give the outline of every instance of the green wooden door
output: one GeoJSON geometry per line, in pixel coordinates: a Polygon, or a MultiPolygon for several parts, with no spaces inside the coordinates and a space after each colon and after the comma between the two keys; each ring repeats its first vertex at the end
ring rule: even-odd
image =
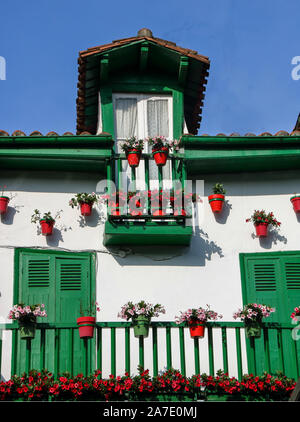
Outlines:
{"type": "MultiPolygon", "coordinates": [[[[276,312],[271,314],[270,318],[263,320],[266,322],[271,322],[288,324],[293,328],[292,322],[290,316],[295,306],[300,305],[300,253],[262,253],[264,254],[241,254],[241,262],[243,293],[243,304],[254,302],[266,304],[276,308],[276,312]]],[[[270,329],[268,332],[268,337],[254,340],[255,354],[255,362],[253,359],[253,346],[247,339],[248,366],[250,371],[256,371],[256,373],[261,373],[266,370],[274,373],[279,370],[285,373],[285,375],[298,378],[298,368],[297,359],[300,359],[300,343],[293,340],[291,330],[287,329],[270,329]],[[268,347],[269,349],[269,359],[268,356],[268,347]]]]}
{"type": "MultiPolygon", "coordinates": [[[[80,306],[86,307],[95,297],[93,262],[93,254],[54,253],[22,250],[19,254],[19,260],[16,294],[16,302],[22,302],[29,304],[44,303],[48,318],[38,318],[38,322],[47,322],[53,324],[57,329],[37,330],[35,339],[31,341],[31,368],[37,369],[46,368],[54,373],[67,371],[75,374],[86,371],[86,353],[88,357],[88,368],[90,372],[94,349],[92,341],[86,342],[79,338],[79,334],[76,325],[76,320],[80,313],[80,306]],[[74,329],[68,328],[58,329],[59,324],[70,323],[74,324],[74,329]]],[[[17,374],[25,371],[26,341],[18,339],[18,334],[15,340],[15,365],[17,374]]]]}

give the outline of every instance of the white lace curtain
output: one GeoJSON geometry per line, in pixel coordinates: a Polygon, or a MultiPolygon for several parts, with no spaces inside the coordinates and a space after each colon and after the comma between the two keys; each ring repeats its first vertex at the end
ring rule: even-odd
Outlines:
{"type": "Polygon", "coordinates": [[[116,130],[116,136],[117,140],[124,140],[133,136],[136,135],[137,123],[137,99],[133,98],[117,98],[115,104],[115,108],[116,130]]]}
{"type": "Polygon", "coordinates": [[[160,100],[147,100],[147,117],[148,135],[149,137],[162,136],[169,137],[169,130],[168,107],[168,100],[158,99],[160,100]]]}

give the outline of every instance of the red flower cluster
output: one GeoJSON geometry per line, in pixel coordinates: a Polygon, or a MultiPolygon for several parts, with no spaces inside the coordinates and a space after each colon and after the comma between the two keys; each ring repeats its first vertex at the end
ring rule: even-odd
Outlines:
{"type": "Polygon", "coordinates": [[[222,395],[226,394],[244,396],[250,397],[253,400],[257,399],[276,400],[288,400],[288,399],[296,384],[295,380],[288,378],[281,373],[276,376],[266,373],[260,376],[255,376],[251,374],[244,375],[240,381],[234,377],[229,377],[228,374],[218,370],[217,376],[209,376],[205,374],[194,376],[193,381],[194,386],[200,388],[205,388],[206,394],[213,394],[222,395]]]}
{"type": "Polygon", "coordinates": [[[20,399],[27,401],[45,401],[50,400],[54,401],[79,400],[107,401],[112,400],[142,400],[154,394],[165,396],[169,394],[182,394],[191,398],[205,394],[231,395],[233,397],[247,397],[251,400],[287,400],[296,385],[295,381],[281,374],[276,376],[265,373],[260,376],[244,375],[241,381],[220,371],[214,376],[209,376],[205,374],[188,377],[181,374],[178,370],[170,369],[155,377],[151,377],[148,370],[140,369],[139,375],[131,376],[127,373],[123,376],[110,375],[108,379],[102,379],[100,371],[96,371],[93,375],[85,377],[82,373],[74,377],[67,373],[59,375],[57,379],[49,372],[45,370],[39,372],[35,370],[30,371],[28,375],[14,376],[8,381],[0,383],[0,400],[12,401],[20,399]]]}

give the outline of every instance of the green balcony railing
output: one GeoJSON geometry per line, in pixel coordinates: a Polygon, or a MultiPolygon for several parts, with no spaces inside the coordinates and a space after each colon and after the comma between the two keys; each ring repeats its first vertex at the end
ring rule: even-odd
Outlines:
{"type": "Polygon", "coordinates": [[[174,367],[181,370],[182,374],[187,375],[187,362],[190,368],[192,362],[192,372],[196,374],[208,372],[213,376],[218,368],[241,379],[244,373],[260,374],[265,371],[273,373],[280,371],[286,375],[297,379],[299,375],[299,362],[300,350],[298,342],[294,340],[292,334],[293,326],[287,324],[265,323],[261,339],[244,339],[244,324],[237,322],[208,322],[204,339],[191,339],[187,328],[183,324],[178,325],[173,322],[152,322],[149,337],[145,339],[141,338],[134,338],[130,322],[97,322],[94,338],[90,340],[84,340],[79,338],[77,325],[68,323],[37,323],[37,334],[35,340],[18,340],[18,327],[17,323],[7,324],[0,324],[0,370],[5,372],[6,363],[3,358],[4,347],[9,347],[9,340],[2,335],[6,332],[12,332],[11,375],[20,372],[19,360],[23,360],[22,371],[45,368],[46,357],[52,356],[53,367],[46,366],[50,370],[56,375],[67,370],[72,374],[82,372],[85,376],[91,373],[96,369],[103,370],[104,362],[108,363],[110,373],[115,375],[136,372],[137,364],[145,368],[145,361],[151,361],[153,376],[157,375],[161,369],[174,367]],[[180,369],[175,364],[173,359],[175,352],[179,352],[180,369]],[[60,354],[65,355],[64,366],[61,365],[60,354]],[[75,369],[78,361],[82,362],[81,370],[75,369]],[[25,348],[21,355],[20,342],[25,348]],[[80,344],[80,349],[75,350],[75,344],[80,344]],[[133,355],[137,356],[133,367],[133,355]],[[48,342],[51,335],[55,341],[48,342]],[[200,357],[206,356],[205,363],[200,357]],[[236,374],[231,373],[234,366],[236,374]],[[121,341],[125,348],[120,348],[121,341]],[[229,334],[231,339],[229,345],[228,338],[229,334]],[[105,333],[106,341],[102,338],[105,333]],[[35,350],[33,358],[33,347],[35,350]]]}
{"type": "MultiPolygon", "coordinates": [[[[159,245],[163,244],[182,245],[186,246],[190,243],[193,231],[191,225],[186,222],[192,217],[190,206],[184,215],[174,215],[174,211],[170,205],[163,203],[162,198],[154,203],[148,195],[143,201],[142,207],[140,208],[141,214],[134,216],[130,211],[127,202],[119,206],[118,210],[121,215],[114,215],[110,206],[107,207],[108,220],[105,225],[104,242],[104,246],[121,245],[159,245]],[[163,211],[163,215],[153,215],[154,211],[159,209],[163,211]]],[[[131,168],[126,174],[126,180],[123,180],[122,173],[124,168],[123,163],[127,161],[125,154],[115,154],[107,163],[108,196],[114,192],[113,185],[116,191],[128,191],[135,192],[140,190],[149,192],[158,189],[172,189],[176,190],[180,188],[186,189],[185,183],[186,179],[185,162],[176,152],[175,154],[170,154],[165,168],[169,168],[168,175],[168,180],[164,179],[164,169],[153,164],[152,169],[155,174],[150,177],[150,164],[153,160],[152,154],[142,154],[139,169],[131,168]],[[136,178],[138,173],[140,181],[136,178]]]]}

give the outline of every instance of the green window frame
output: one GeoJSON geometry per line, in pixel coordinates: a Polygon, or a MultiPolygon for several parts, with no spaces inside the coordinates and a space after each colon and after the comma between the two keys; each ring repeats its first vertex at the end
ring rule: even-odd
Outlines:
{"type": "Polygon", "coordinates": [[[290,316],[295,306],[300,305],[300,251],[278,251],[280,252],[254,253],[244,253],[240,254],[240,264],[242,288],[243,305],[254,302],[259,303],[263,303],[275,307],[276,311],[269,318],[264,320],[265,323],[275,323],[277,328],[268,328],[268,338],[262,337],[262,338],[249,341],[247,338],[246,342],[249,372],[261,373],[269,368],[273,374],[279,370],[285,373],[285,375],[297,378],[299,373],[298,362],[300,358],[300,343],[292,339],[292,332],[291,328],[295,327],[292,323],[290,316]],[[266,355],[268,349],[270,354],[269,362],[266,366],[266,355]]]}
{"type": "MultiPolygon", "coordinates": [[[[31,342],[31,368],[40,370],[44,368],[56,373],[66,371],[73,373],[83,372],[86,368],[86,352],[88,356],[88,366],[91,371],[94,360],[95,348],[93,347],[94,339],[87,344],[79,338],[76,320],[80,315],[80,308],[84,308],[96,300],[95,291],[95,254],[87,252],[72,252],[19,248],[15,250],[14,275],[14,287],[13,300],[14,304],[22,301],[28,303],[45,303],[48,318],[40,318],[38,322],[52,325],[55,329],[37,330],[36,336],[31,342]],[[62,322],[72,326],[70,328],[56,329],[62,322]],[[44,350],[43,357],[40,350],[44,350]]],[[[28,347],[27,342],[19,339],[18,330],[13,335],[12,373],[23,373],[26,366],[26,351],[28,347]]]]}

